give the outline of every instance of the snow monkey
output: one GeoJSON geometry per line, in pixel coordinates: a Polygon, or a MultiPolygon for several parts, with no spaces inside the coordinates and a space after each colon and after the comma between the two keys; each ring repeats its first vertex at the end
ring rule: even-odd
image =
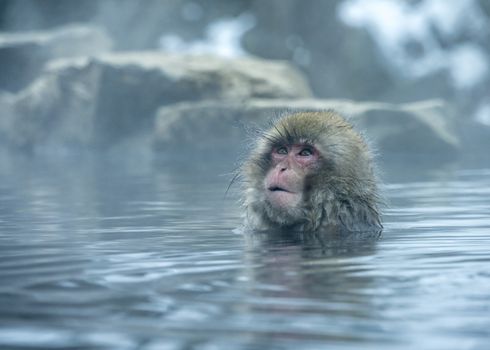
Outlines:
{"type": "Polygon", "coordinates": [[[381,231],[377,182],[373,167],[372,156],[364,140],[345,119],[332,110],[321,112],[299,112],[281,118],[267,131],[263,132],[241,170],[245,185],[244,199],[246,227],[255,230],[268,230],[285,229],[303,232],[309,231],[316,232],[323,231],[328,232],[381,231]]]}

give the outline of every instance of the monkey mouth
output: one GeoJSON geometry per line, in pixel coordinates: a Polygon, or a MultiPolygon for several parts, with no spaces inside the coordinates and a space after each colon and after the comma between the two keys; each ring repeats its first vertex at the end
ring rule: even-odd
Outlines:
{"type": "Polygon", "coordinates": [[[288,190],[278,186],[272,186],[268,188],[269,191],[274,192],[282,192],[291,193],[293,192],[289,191],[288,190]]]}
{"type": "Polygon", "coordinates": [[[301,200],[301,193],[295,192],[287,188],[279,186],[275,184],[267,187],[266,199],[269,204],[274,208],[284,209],[288,209],[293,208],[297,206],[301,200]]]}

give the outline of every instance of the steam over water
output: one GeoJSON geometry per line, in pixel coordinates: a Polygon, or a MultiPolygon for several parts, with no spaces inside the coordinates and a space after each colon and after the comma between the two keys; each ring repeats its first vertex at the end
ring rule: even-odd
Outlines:
{"type": "Polygon", "coordinates": [[[218,175],[229,171],[228,165],[194,164],[192,169],[181,169],[174,162],[146,165],[121,164],[104,159],[57,161],[18,159],[2,165],[0,176],[0,349],[301,349],[339,348],[346,349],[484,349],[489,345],[490,303],[490,169],[456,169],[419,173],[412,169],[414,181],[403,179],[393,170],[387,169],[385,191],[389,206],[384,217],[385,229],[380,240],[360,239],[348,242],[306,243],[290,237],[253,237],[235,232],[241,221],[235,192],[224,198],[228,177],[218,175]]]}

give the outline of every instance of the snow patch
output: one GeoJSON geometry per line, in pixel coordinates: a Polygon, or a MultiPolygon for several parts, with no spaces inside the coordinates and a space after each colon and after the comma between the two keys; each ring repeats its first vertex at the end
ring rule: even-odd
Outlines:
{"type": "Polygon", "coordinates": [[[201,54],[211,54],[223,57],[233,58],[234,57],[247,56],[241,45],[241,39],[244,33],[254,27],[256,21],[254,16],[248,13],[245,13],[235,18],[224,18],[212,23],[207,27],[204,39],[189,42],[185,42],[181,37],[173,34],[167,34],[162,36],[159,41],[159,45],[162,50],[173,53],[185,53],[198,55],[201,54]]]}
{"type": "Polygon", "coordinates": [[[339,6],[338,15],[341,20],[348,25],[355,27],[366,28],[377,42],[383,54],[396,72],[407,78],[419,78],[443,69],[449,72],[453,85],[460,90],[470,88],[482,82],[489,69],[488,59],[484,51],[477,45],[466,42],[444,48],[441,42],[454,40],[461,33],[469,33],[476,39],[481,38],[490,30],[490,26],[486,21],[477,4],[474,0],[460,0],[456,1],[438,0],[424,0],[413,6],[404,1],[396,0],[347,0],[339,6]]]}

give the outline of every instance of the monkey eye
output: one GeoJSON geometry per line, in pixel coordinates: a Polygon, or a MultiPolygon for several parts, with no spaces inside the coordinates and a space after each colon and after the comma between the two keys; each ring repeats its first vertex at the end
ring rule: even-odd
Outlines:
{"type": "Polygon", "coordinates": [[[288,154],[288,151],[286,147],[280,147],[276,149],[276,153],[279,154],[284,155],[288,154]]]}
{"type": "Polygon", "coordinates": [[[299,153],[300,156],[309,156],[313,155],[313,150],[310,148],[306,148],[302,149],[299,153]]]}

